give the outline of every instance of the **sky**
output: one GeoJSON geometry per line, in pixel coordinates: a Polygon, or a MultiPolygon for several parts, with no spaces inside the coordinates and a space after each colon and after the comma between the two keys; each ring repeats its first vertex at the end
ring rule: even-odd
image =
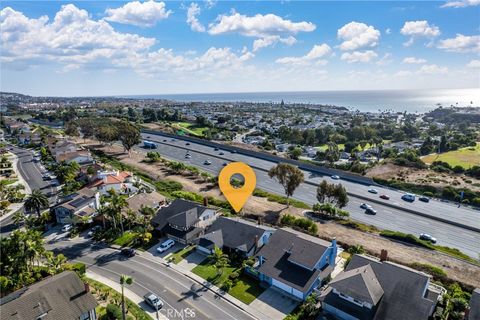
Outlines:
{"type": "Polygon", "coordinates": [[[353,1],[208,1],[148,1],[144,2],[98,1],[61,2],[53,1],[1,1],[0,22],[1,50],[0,55],[0,90],[42,96],[82,96],[279,91],[368,90],[466,88],[480,88],[480,0],[418,1],[353,1]]]}

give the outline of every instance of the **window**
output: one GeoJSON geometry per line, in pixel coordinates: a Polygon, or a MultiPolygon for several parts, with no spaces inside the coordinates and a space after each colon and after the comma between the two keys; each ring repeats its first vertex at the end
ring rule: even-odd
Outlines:
{"type": "Polygon", "coordinates": [[[91,319],[90,314],[90,312],[87,312],[85,313],[80,316],[80,320],[89,320],[91,319]]]}

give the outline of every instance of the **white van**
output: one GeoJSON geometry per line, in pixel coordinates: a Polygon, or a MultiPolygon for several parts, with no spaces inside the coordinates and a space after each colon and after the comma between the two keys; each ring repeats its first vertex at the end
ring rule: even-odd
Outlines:
{"type": "Polygon", "coordinates": [[[163,253],[164,252],[175,245],[175,241],[171,239],[169,239],[165,241],[158,247],[157,246],[157,250],[159,253],[163,253]]]}

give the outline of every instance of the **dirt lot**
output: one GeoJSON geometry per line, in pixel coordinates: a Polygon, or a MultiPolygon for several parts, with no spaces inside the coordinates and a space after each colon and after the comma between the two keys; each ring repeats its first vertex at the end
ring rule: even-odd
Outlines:
{"type": "MultiPolygon", "coordinates": [[[[338,241],[351,245],[360,244],[368,251],[379,256],[381,249],[386,249],[390,258],[395,261],[405,264],[415,262],[432,264],[442,268],[450,278],[475,287],[480,287],[480,267],[462,261],[439,253],[391,241],[374,234],[359,231],[331,222],[319,224],[319,237],[330,238],[336,237],[338,241]]],[[[168,179],[180,182],[186,191],[199,192],[216,197],[223,198],[217,188],[212,188],[208,183],[204,183],[190,176],[174,175],[160,164],[149,164],[142,162],[144,156],[140,153],[133,151],[130,157],[124,153],[121,147],[116,145],[108,148],[102,147],[101,149],[108,154],[114,155],[121,161],[126,164],[132,165],[158,179],[168,179]]],[[[252,215],[261,216],[266,223],[275,224],[282,214],[291,214],[303,216],[303,210],[295,208],[287,208],[283,205],[268,201],[264,198],[251,197],[242,211],[252,215]]],[[[86,141],[88,146],[98,145],[98,142],[86,141]]]]}
{"type": "Polygon", "coordinates": [[[430,170],[410,168],[398,166],[391,163],[385,163],[387,164],[378,165],[370,169],[366,174],[366,176],[387,179],[397,178],[405,179],[402,181],[413,183],[431,185],[437,187],[454,186],[459,188],[462,187],[468,188],[473,191],[480,192],[480,180],[464,175],[454,175],[435,172],[430,170]],[[472,183],[467,183],[466,181],[470,181],[472,183]]]}

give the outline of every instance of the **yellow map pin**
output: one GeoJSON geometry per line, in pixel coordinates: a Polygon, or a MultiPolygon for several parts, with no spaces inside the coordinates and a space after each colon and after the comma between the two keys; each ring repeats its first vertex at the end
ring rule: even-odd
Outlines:
{"type": "Polygon", "coordinates": [[[246,164],[242,162],[233,162],[224,167],[221,171],[218,178],[219,185],[220,189],[235,211],[238,213],[242,208],[254,190],[256,185],[256,177],[255,173],[251,167],[246,164]],[[231,177],[236,174],[239,174],[243,176],[244,180],[244,185],[239,188],[235,188],[231,185],[230,181],[231,177]]]}

